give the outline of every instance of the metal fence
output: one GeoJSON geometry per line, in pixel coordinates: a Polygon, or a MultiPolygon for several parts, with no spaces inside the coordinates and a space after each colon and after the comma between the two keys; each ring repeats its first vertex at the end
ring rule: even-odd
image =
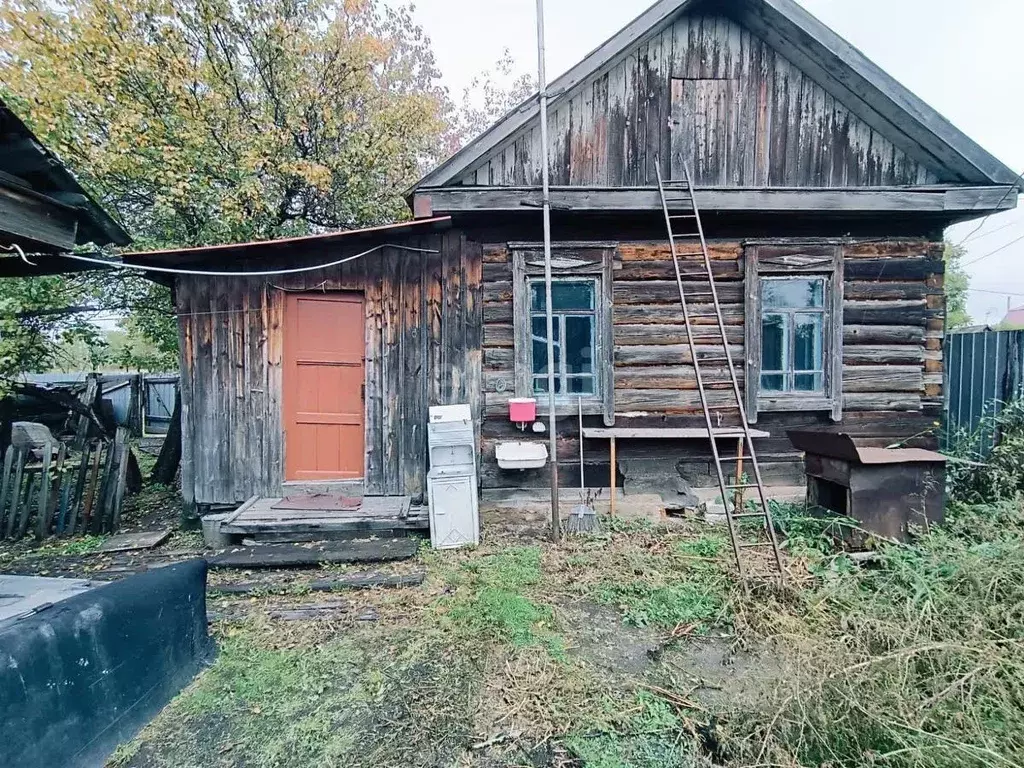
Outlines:
{"type": "MultiPolygon", "coordinates": [[[[145,435],[165,435],[173,412],[178,373],[133,374],[127,373],[100,373],[102,398],[109,403],[115,421],[119,426],[130,426],[135,434],[141,429],[145,435]],[[141,413],[132,414],[133,380],[141,376],[142,381],[141,392],[142,399],[141,413]]],[[[27,382],[42,385],[53,385],[83,383],[89,374],[85,372],[71,372],[69,373],[23,374],[22,379],[27,382]]]]}
{"type": "Polygon", "coordinates": [[[996,436],[988,426],[990,418],[1000,412],[1005,405],[1020,396],[1024,390],[1024,331],[979,331],[966,333],[951,333],[947,335],[944,348],[945,374],[945,405],[943,437],[943,448],[949,448],[966,435],[973,436],[973,450],[980,455],[986,455],[994,444],[996,436]]]}

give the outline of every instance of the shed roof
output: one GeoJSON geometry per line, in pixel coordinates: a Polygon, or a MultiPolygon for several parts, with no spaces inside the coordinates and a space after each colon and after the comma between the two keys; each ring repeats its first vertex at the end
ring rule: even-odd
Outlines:
{"type": "Polygon", "coordinates": [[[320,245],[344,242],[361,238],[380,239],[381,236],[438,231],[450,227],[451,217],[443,216],[430,218],[302,236],[265,240],[171,249],[164,249],[122,254],[126,262],[143,265],[173,263],[177,261],[203,262],[216,257],[245,256],[257,256],[284,248],[306,245],[320,245]]]}
{"type": "MultiPolygon", "coordinates": [[[[131,237],[79,183],[58,157],[41,143],[29,127],[0,99],[0,187],[9,196],[21,199],[30,199],[41,203],[39,210],[43,217],[52,217],[55,211],[68,215],[77,227],[72,226],[73,242],[63,243],[41,240],[39,244],[57,250],[65,250],[62,246],[92,243],[102,246],[111,244],[125,246],[131,242],[131,237]]],[[[32,241],[32,237],[15,230],[10,234],[32,241]]],[[[0,230],[7,229],[0,223],[0,230]]]]}
{"type": "MultiPolygon", "coordinates": [[[[1024,189],[1019,176],[956,127],[793,0],[717,0],[713,9],[727,14],[785,55],[856,115],[895,142],[915,148],[915,155],[929,158],[933,167],[959,183],[982,185],[1012,184],[1024,189]]],[[[660,32],[681,14],[707,5],[707,0],[658,0],[627,26],[591,52],[582,61],[548,85],[552,103],[557,101],[637,43],[660,32]]],[[[452,185],[478,161],[528,123],[539,118],[539,104],[535,95],[521,104],[467,146],[422,178],[412,189],[452,185]]]]}

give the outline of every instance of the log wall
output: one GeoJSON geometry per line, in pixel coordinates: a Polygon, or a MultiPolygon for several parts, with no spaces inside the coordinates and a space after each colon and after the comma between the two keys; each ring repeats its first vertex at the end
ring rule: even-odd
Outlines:
{"type": "MultiPolygon", "coordinates": [[[[456,231],[405,241],[408,246],[437,252],[425,253],[388,248],[339,267],[302,274],[269,278],[226,278],[180,277],[175,284],[181,341],[183,451],[182,482],[185,501],[203,504],[234,504],[255,494],[281,495],[285,444],[281,413],[284,292],[289,291],[358,291],[364,294],[366,317],[366,458],[365,491],[369,494],[420,494],[425,490],[427,409],[430,405],[480,401],[480,338],[479,309],[480,261],[477,248],[456,231]]],[[[285,251],[276,263],[289,267],[344,258],[346,251],[339,249],[285,251]]]]}
{"type": "MultiPolygon", "coordinates": [[[[934,446],[942,400],[943,270],[941,243],[917,239],[856,241],[843,244],[845,267],[843,318],[843,429],[884,445],[911,437],[916,446],[934,446]]],[[[668,246],[660,241],[621,242],[613,278],[614,402],[617,426],[704,426],[668,246]]],[[[504,244],[483,245],[483,354],[485,418],[482,428],[482,488],[503,488],[547,485],[548,471],[506,472],[496,468],[494,446],[505,439],[547,439],[521,433],[507,421],[507,401],[514,376],[510,254],[504,244]]],[[[738,241],[712,241],[709,245],[732,357],[742,382],[744,353],[744,245],[738,241]]],[[[827,413],[761,413],[756,426],[773,434],[758,442],[765,478],[773,482],[802,482],[801,464],[784,431],[799,426],[835,426],[827,413]]],[[[619,441],[620,457],[676,455],[691,483],[710,484],[713,473],[708,446],[702,441],[629,441],[619,441]]],[[[707,339],[707,352],[721,354],[708,283],[690,278],[685,285],[698,340],[707,339]]],[[[576,419],[560,420],[559,458],[566,476],[578,483],[579,442],[576,419]]],[[[607,486],[609,456],[607,441],[586,441],[587,483],[607,486]]],[[[735,403],[728,385],[709,386],[711,406],[735,403]]],[[[683,275],[701,272],[697,260],[683,259],[683,275]]],[[[587,426],[600,426],[598,417],[586,417],[587,426]]],[[[724,366],[713,373],[728,376],[724,366]]],[[[735,445],[721,447],[734,453],[735,445]]]]}

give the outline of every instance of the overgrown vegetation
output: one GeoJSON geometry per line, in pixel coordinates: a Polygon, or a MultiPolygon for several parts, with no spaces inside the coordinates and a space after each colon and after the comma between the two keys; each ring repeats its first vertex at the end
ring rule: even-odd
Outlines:
{"type": "Polygon", "coordinates": [[[1024,402],[1023,398],[1004,405],[1000,412],[983,418],[974,433],[954,435],[951,452],[956,460],[947,464],[947,479],[949,495],[954,501],[966,504],[993,504],[1024,497],[1024,402]],[[987,455],[982,449],[991,439],[997,443],[987,455]]]}
{"type": "Polygon", "coordinates": [[[944,526],[918,531],[911,544],[879,543],[872,561],[858,565],[841,548],[852,521],[821,520],[798,505],[774,506],[789,578],[787,590],[757,588],[746,594],[735,579],[725,530],[692,524],[604,521],[601,532],[568,539],[556,547],[492,527],[477,550],[420,553],[429,576],[422,589],[389,591],[350,597],[374,605],[381,619],[371,627],[350,620],[283,622],[270,620],[261,607],[275,600],[321,600],[299,589],[245,598],[254,615],[242,624],[220,624],[221,655],[215,666],[117,758],[123,768],[161,768],[224,764],[261,768],[315,765],[506,766],[536,765],[611,768],[656,768],[712,765],[853,768],[1000,768],[1024,763],[1024,517],[1013,474],[996,503],[980,505],[953,500],[944,526]]]}
{"type": "Polygon", "coordinates": [[[771,603],[759,607],[753,629],[776,638],[794,673],[792,684],[778,689],[765,712],[740,714],[728,727],[730,756],[739,764],[756,763],[851,766],[875,764],[918,768],[1018,764],[1024,752],[1024,520],[1018,503],[998,508],[954,506],[947,528],[927,532],[914,546],[883,545],[877,568],[840,567],[828,572],[801,594],[800,610],[795,614],[771,603]]]}

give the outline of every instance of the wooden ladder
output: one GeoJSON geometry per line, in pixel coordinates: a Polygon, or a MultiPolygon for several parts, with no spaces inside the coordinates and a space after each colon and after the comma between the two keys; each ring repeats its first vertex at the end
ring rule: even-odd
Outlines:
{"type": "Polygon", "coordinates": [[[747,575],[742,552],[750,548],[771,547],[774,577],[778,578],[780,585],[784,585],[784,571],[775,531],[733,361],[729,352],[729,346],[709,253],[695,196],[689,167],[684,164],[684,179],[679,182],[683,198],[672,202],[675,207],[681,207],[686,199],[689,213],[671,214],[661,170],[656,166],[658,184],[672,255],[688,344],[692,359],[700,402],[705,420],[732,547],[740,578],[746,583],[747,575]],[[719,357],[699,357],[694,339],[680,262],[679,241],[693,249],[682,256],[702,256],[703,272],[687,274],[688,277],[706,281],[709,285],[723,354],[719,357]],[[712,422],[712,412],[738,415],[743,434],[737,439],[737,456],[723,458],[719,451],[712,422]],[[709,383],[730,383],[735,405],[710,407],[701,365],[726,363],[729,378],[709,383]],[[755,518],[761,521],[767,540],[750,543],[742,542],[738,537],[737,522],[755,518]],[[744,490],[757,490],[756,504],[751,512],[747,510],[743,502],[744,490]],[[728,484],[722,462],[735,462],[734,481],[728,484]],[[672,222],[688,222],[695,231],[676,233],[672,222]],[[743,466],[745,459],[753,470],[754,482],[745,481],[743,466]],[[730,491],[733,498],[733,507],[729,505],[730,491]]]}

